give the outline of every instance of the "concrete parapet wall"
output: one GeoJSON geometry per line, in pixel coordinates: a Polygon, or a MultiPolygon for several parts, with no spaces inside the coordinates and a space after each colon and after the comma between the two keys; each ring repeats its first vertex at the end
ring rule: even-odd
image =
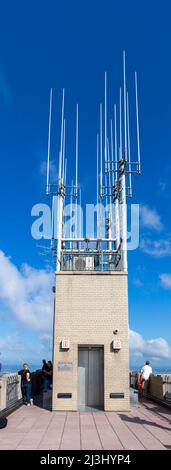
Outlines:
{"type": "Polygon", "coordinates": [[[14,406],[21,400],[21,394],[20,379],[21,381],[20,375],[19,377],[17,373],[13,374],[5,374],[1,377],[0,378],[0,413],[4,410],[9,410],[14,406]]]}
{"type": "MultiPolygon", "coordinates": [[[[170,396],[169,400],[171,403],[171,374],[152,374],[149,381],[150,382],[145,384],[144,393],[144,395],[148,394],[148,397],[155,400],[155,399],[160,401],[164,403],[166,403],[170,396]]],[[[130,386],[134,388],[136,387],[137,380],[138,376],[139,373],[135,372],[131,372],[130,375],[130,386]]]]}
{"type": "MultiPolygon", "coordinates": [[[[1,376],[0,377],[0,414],[7,413],[19,406],[22,401],[21,386],[21,376],[16,372],[17,373],[5,374],[1,376]]],[[[34,396],[40,393],[41,385],[41,379],[42,375],[41,371],[36,371],[31,374],[32,376],[32,396],[34,396]]]]}
{"type": "Polygon", "coordinates": [[[161,400],[164,398],[163,395],[163,379],[161,375],[151,375],[150,379],[149,394],[161,400]]]}

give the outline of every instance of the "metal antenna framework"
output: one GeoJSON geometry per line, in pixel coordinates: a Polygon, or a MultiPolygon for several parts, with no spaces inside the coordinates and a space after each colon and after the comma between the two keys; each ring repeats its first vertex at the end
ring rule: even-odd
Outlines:
{"type": "Polygon", "coordinates": [[[97,135],[97,150],[96,154],[97,164],[97,236],[92,238],[87,235],[80,237],[77,229],[73,236],[72,228],[75,223],[78,230],[78,203],[81,199],[81,191],[78,184],[79,131],[79,118],[78,103],[76,107],[75,170],[75,184],[67,185],[67,161],[66,132],[65,101],[65,91],[63,88],[62,99],[60,143],[58,173],[58,178],[56,184],[50,182],[51,125],[52,121],[52,88],[50,92],[47,169],[46,193],[52,195],[52,235],[51,246],[55,253],[57,271],[64,270],[84,269],[105,270],[119,270],[127,273],[127,210],[126,205],[127,197],[132,197],[132,174],[141,174],[140,149],[139,113],[137,75],[135,71],[135,108],[137,148],[137,158],[131,159],[131,146],[130,110],[126,76],[126,58],[125,51],[123,51],[123,84],[119,90],[119,102],[112,107],[112,116],[109,116],[110,103],[108,102],[107,83],[107,75],[105,71],[104,92],[104,101],[100,105],[100,114],[99,127],[97,135]],[[67,197],[70,203],[70,215],[71,223],[68,239],[64,231],[65,206],[67,197]],[[57,225],[56,238],[54,237],[55,221],[57,225]],[[55,196],[57,196],[57,210],[54,202],[55,196]],[[105,223],[105,236],[102,228],[105,223]],[[55,218],[54,211],[58,211],[55,218]]]}

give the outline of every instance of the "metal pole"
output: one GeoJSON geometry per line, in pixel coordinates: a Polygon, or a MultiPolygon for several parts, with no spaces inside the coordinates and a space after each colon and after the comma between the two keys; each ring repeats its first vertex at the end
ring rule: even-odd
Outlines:
{"type": "Polygon", "coordinates": [[[52,207],[51,222],[51,250],[53,246],[54,232],[54,196],[52,196],[52,207]]]}
{"type": "Polygon", "coordinates": [[[46,190],[46,194],[49,194],[49,182],[50,164],[50,154],[51,136],[51,124],[52,106],[52,89],[51,87],[50,94],[50,100],[49,115],[49,119],[48,136],[48,148],[47,165],[47,175],[46,190]]]}
{"type": "Polygon", "coordinates": [[[120,112],[120,155],[119,159],[122,160],[122,91],[120,87],[120,108],[119,106],[120,112]]]}
{"type": "Polygon", "coordinates": [[[112,168],[112,185],[114,188],[114,178],[115,180],[114,175],[114,154],[113,139],[113,123],[111,118],[111,152],[112,168]]]}
{"type": "Polygon", "coordinates": [[[58,175],[59,181],[59,185],[61,184],[61,180],[62,174],[61,175],[62,169],[62,156],[63,140],[63,136],[64,120],[64,107],[65,95],[65,91],[63,88],[62,104],[62,108],[61,125],[61,141],[60,145],[59,160],[59,168],[58,175]]]}
{"type": "Polygon", "coordinates": [[[62,154],[62,181],[64,185],[65,175],[65,140],[66,126],[66,122],[64,118],[63,138],[62,154]]]}
{"type": "Polygon", "coordinates": [[[102,189],[103,183],[103,135],[102,118],[102,102],[100,105],[100,189],[99,194],[100,198],[99,200],[100,204],[99,217],[99,238],[101,235],[102,215],[102,203],[103,187],[102,189]]]}
{"type": "MultiPolygon", "coordinates": [[[[107,74],[105,71],[105,165],[106,167],[107,158],[107,74]]],[[[108,168],[105,168],[105,169],[106,170],[108,168]]]]}
{"type": "Polygon", "coordinates": [[[75,236],[78,237],[78,210],[77,205],[78,187],[78,103],[76,106],[76,164],[75,187],[75,195],[76,199],[75,201],[76,217],[76,221],[75,226],[76,228],[75,233],[76,231],[75,236]]]}
{"type": "Polygon", "coordinates": [[[107,173],[106,173],[108,169],[107,158],[107,74],[105,71],[105,115],[104,120],[105,118],[105,134],[104,138],[105,142],[104,141],[105,146],[104,148],[105,166],[105,183],[106,201],[106,206],[107,204],[107,173]]]}
{"type": "Polygon", "coordinates": [[[140,153],[140,143],[139,126],[139,114],[138,99],[138,95],[137,78],[137,72],[135,72],[135,86],[136,102],[136,115],[137,131],[137,139],[138,155],[138,171],[140,174],[141,170],[140,153]]]}
{"type": "Polygon", "coordinates": [[[76,192],[75,193],[77,197],[77,193],[78,179],[78,105],[77,103],[76,110],[76,179],[75,184],[76,188],[76,192]]]}
{"type": "Polygon", "coordinates": [[[57,241],[57,259],[56,268],[58,272],[60,271],[61,267],[61,252],[63,233],[63,195],[63,191],[61,190],[58,196],[58,222],[57,241]]]}
{"type": "Polygon", "coordinates": [[[64,184],[66,188],[67,174],[67,159],[65,159],[65,166],[64,179],[64,184]]]}
{"type": "MultiPolygon", "coordinates": [[[[72,180],[72,185],[70,199],[70,207],[71,205],[70,210],[70,239],[72,239],[72,229],[71,231],[72,227],[72,200],[73,194],[72,196],[73,188],[73,182],[72,180]]],[[[72,247],[72,241],[70,241],[70,250],[72,247]]]]}
{"type": "Polygon", "coordinates": [[[114,200],[114,218],[115,226],[116,244],[116,248],[117,250],[120,244],[120,223],[119,210],[118,191],[118,165],[117,161],[118,161],[117,134],[117,122],[116,107],[116,103],[114,106],[114,114],[115,134],[115,181],[114,200]]]}
{"type": "Polygon", "coordinates": [[[102,143],[102,104],[100,104],[100,195],[102,198],[102,186],[103,182],[102,184],[103,178],[103,160],[102,156],[103,158],[102,143]]]}
{"type": "Polygon", "coordinates": [[[99,230],[99,136],[97,133],[97,236],[98,238],[99,230]]]}
{"type": "Polygon", "coordinates": [[[119,183],[120,189],[120,223],[121,231],[122,249],[123,269],[124,272],[127,272],[127,223],[126,202],[126,191],[125,170],[125,163],[123,160],[120,165],[120,179],[119,183]]]}
{"type": "Polygon", "coordinates": [[[125,51],[123,51],[123,66],[124,84],[124,142],[125,146],[124,151],[124,157],[126,161],[127,159],[127,118],[126,113],[127,115],[126,98],[126,74],[125,57],[125,51]]]}
{"type": "Polygon", "coordinates": [[[58,203],[58,217],[57,244],[57,256],[56,267],[57,271],[60,271],[61,267],[61,253],[63,232],[63,214],[64,200],[64,196],[62,184],[62,166],[63,148],[63,144],[64,124],[64,105],[65,95],[65,91],[63,88],[62,105],[61,128],[61,140],[59,158],[59,172],[58,176],[59,180],[59,184],[58,203]]]}
{"type": "Polygon", "coordinates": [[[108,172],[109,178],[108,176],[109,184],[109,203],[111,206],[112,198],[112,189],[111,174],[111,160],[110,156],[109,143],[109,139],[107,142],[108,159],[108,172]]]}
{"type": "Polygon", "coordinates": [[[128,163],[129,179],[129,195],[131,198],[132,194],[132,183],[131,166],[131,159],[130,142],[130,132],[129,115],[129,102],[128,91],[127,93],[127,117],[128,139],[128,163]]]}
{"type": "Polygon", "coordinates": [[[114,106],[114,119],[115,135],[115,181],[119,180],[118,179],[118,162],[117,164],[118,158],[117,139],[117,124],[116,107],[116,103],[114,106]]]}

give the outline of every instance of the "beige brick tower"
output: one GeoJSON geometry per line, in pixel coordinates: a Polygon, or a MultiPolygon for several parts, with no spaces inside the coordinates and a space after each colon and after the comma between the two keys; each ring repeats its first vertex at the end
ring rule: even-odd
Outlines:
{"type": "Polygon", "coordinates": [[[53,392],[53,410],[73,410],[95,408],[100,408],[106,410],[129,410],[129,364],[128,341],[128,311],[127,288],[127,274],[120,272],[73,271],[69,272],[61,271],[56,274],[56,292],[54,334],[54,369],[53,392]],[[121,347],[118,351],[112,347],[115,340],[121,340],[121,347]],[[68,348],[62,349],[62,340],[68,340],[69,342],[68,348]]]}
{"type": "MultiPolygon", "coordinates": [[[[92,212],[93,204],[89,205],[89,212],[83,216],[81,205],[81,189],[78,183],[79,117],[78,103],[76,109],[75,172],[74,183],[69,184],[66,175],[67,165],[65,139],[65,89],[62,96],[61,133],[59,155],[59,162],[57,183],[50,184],[51,114],[52,108],[52,89],[50,95],[49,125],[46,193],[53,196],[52,234],[51,247],[55,250],[56,264],[56,275],[54,321],[53,368],[53,410],[81,410],[86,411],[95,409],[123,411],[129,410],[128,302],[127,270],[127,197],[132,197],[132,174],[141,174],[139,129],[137,74],[135,72],[135,80],[137,155],[132,149],[133,161],[130,153],[129,98],[127,90],[125,50],[123,53],[123,84],[119,91],[119,104],[113,106],[109,101],[107,89],[107,75],[105,71],[104,90],[104,99],[100,106],[100,125],[98,130],[96,159],[97,163],[97,191],[92,187],[97,203],[92,212]]],[[[131,230],[129,234],[130,250],[138,246],[136,211],[131,211],[131,230]]],[[[91,158],[88,159],[90,166],[88,171],[92,172],[91,158]]],[[[71,147],[68,154],[72,154],[71,147]]]]}

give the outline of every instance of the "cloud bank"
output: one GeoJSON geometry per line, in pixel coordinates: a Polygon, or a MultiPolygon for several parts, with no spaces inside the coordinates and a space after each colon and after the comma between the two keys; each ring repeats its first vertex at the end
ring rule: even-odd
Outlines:
{"type": "Polygon", "coordinates": [[[27,264],[23,264],[20,270],[15,266],[10,258],[6,256],[1,250],[0,253],[0,299],[4,304],[11,315],[12,315],[21,322],[35,330],[42,332],[51,332],[53,311],[53,296],[52,292],[53,280],[53,272],[46,270],[39,270],[32,267],[27,264]]]}
{"type": "Polygon", "coordinates": [[[129,333],[129,337],[130,351],[135,352],[133,353],[140,357],[141,355],[146,357],[146,359],[150,358],[161,359],[170,359],[171,357],[171,348],[165,339],[161,337],[158,338],[145,340],[140,333],[134,331],[130,329],[129,333]]]}

